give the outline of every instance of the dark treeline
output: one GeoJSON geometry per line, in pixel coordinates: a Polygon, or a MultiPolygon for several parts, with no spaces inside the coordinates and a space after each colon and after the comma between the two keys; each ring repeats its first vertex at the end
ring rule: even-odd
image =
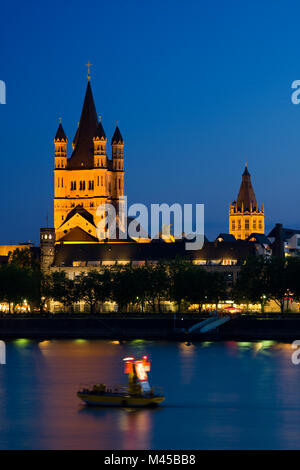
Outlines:
{"type": "Polygon", "coordinates": [[[117,304],[119,313],[131,310],[161,312],[163,301],[173,301],[177,306],[178,311],[186,311],[190,305],[195,305],[200,313],[204,304],[217,304],[221,301],[230,300],[245,304],[260,304],[263,313],[266,304],[271,300],[275,301],[282,312],[286,309],[286,298],[292,296],[296,300],[300,299],[300,260],[296,258],[285,259],[256,256],[248,258],[241,267],[237,282],[228,289],[223,273],[208,271],[200,266],[178,259],[172,261],[133,267],[129,265],[117,265],[109,269],[99,270],[91,270],[87,273],[82,273],[69,280],[65,271],[55,271],[48,275],[42,275],[38,264],[32,256],[30,250],[15,250],[9,259],[9,264],[0,267],[0,301],[9,303],[11,312],[26,299],[32,309],[44,311],[50,299],[62,303],[62,310],[72,312],[77,302],[84,301],[92,314],[98,312],[104,302],[112,301],[117,304]]]}

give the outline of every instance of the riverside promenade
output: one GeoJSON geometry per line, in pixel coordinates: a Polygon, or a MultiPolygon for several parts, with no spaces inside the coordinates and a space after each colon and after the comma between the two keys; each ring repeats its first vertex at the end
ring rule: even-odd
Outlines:
{"type": "Polygon", "coordinates": [[[3,315],[0,319],[0,339],[19,338],[45,339],[64,338],[90,338],[120,340],[143,339],[147,340],[208,341],[227,341],[231,340],[240,341],[271,340],[290,341],[300,338],[300,315],[296,314],[232,315],[230,321],[212,331],[205,333],[194,332],[188,334],[188,329],[200,321],[209,318],[205,315],[187,314],[138,314],[128,314],[68,315],[64,314],[46,315],[3,315]]]}

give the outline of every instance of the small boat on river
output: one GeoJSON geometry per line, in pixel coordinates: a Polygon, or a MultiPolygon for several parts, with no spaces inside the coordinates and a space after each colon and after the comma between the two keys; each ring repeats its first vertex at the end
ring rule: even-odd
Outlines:
{"type": "Polygon", "coordinates": [[[150,362],[147,356],[143,356],[142,360],[137,360],[133,357],[127,357],[123,359],[125,366],[124,372],[128,375],[128,386],[117,386],[109,387],[102,383],[97,384],[90,386],[82,385],[76,395],[86,404],[92,406],[110,406],[133,407],[149,407],[157,406],[162,403],[165,399],[164,395],[149,385],[147,374],[150,370],[150,362]]]}

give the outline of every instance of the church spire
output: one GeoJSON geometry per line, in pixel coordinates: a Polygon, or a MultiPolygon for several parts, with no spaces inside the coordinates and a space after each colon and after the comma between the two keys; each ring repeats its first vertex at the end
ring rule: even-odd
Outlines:
{"type": "Polygon", "coordinates": [[[71,169],[86,168],[93,168],[93,137],[95,136],[98,126],[98,120],[90,81],[88,81],[86,92],[79,124],[76,134],[75,147],[72,155],[69,161],[68,165],[71,169]]]}
{"type": "Polygon", "coordinates": [[[101,140],[107,140],[105,132],[101,121],[101,117],[99,117],[99,121],[98,126],[96,132],[94,136],[95,139],[97,139],[97,138],[101,140]]]}
{"type": "Polygon", "coordinates": [[[60,121],[55,137],[54,141],[62,141],[67,142],[67,138],[64,131],[63,127],[61,123],[61,119],[60,117],[60,121]]]}
{"type": "Polygon", "coordinates": [[[236,206],[238,209],[242,209],[242,206],[244,211],[250,211],[252,206],[253,211],[258,208],[257,203],[254,191],[252,185],[251,180],[251,176],[248,170],[247,163],[246,163],[244,171],[242,175],[242,181],[237,199],[236,206]]]}
{"type": "Polygon", "coordinates": [[[113,136],[111,141],[111,145],[118,144],[124,144],[124,141],[118,126],[118,121],[117,123],[116,128],[113,136]]]}

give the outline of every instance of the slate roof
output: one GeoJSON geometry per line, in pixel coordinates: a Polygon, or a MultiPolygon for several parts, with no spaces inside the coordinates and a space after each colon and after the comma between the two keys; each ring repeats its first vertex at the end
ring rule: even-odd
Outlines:
{"type": "Polygon", "coordinates": [[[223,241],[228,242],[234,242],[236,241],[236,237],[235,239],[234,235],[226,233],[220,233],[216,238],[217,241],[220,238],[222,238],[223,241]]]}
{"type": "Polygon", "coordinates": [[[91,213],[90,213],[85,209],[81,206],[79,205],[77,206],[69,212],[66,218],[61,225],[61,227],[68,221],[76,214],[78,213],[79,214],[83,217],[90,223],[95,226],[93,217],[91,213]]]}
{"type": "Polygon", "coordinates": [[[253,210],[258,208],[257,202],[251,181],[251,176],[248,170],[247,165],[242,176],[242,181],[239,192],[236,204],[237,209],[241,210],[243,206],[243,208],[244,212],[246,210],[250,211],[251,206],[253,210]]]}
{"type": "Polygon", "coordinates": [[[74,140],[75,147],[67,165],[69,169],[93,168],[94,149],[93,140],[98,128],[98,120],[90,82],[89,80],[87,87],[79,125],[74,140]]]}
{"type": "MultiPolygon", "coordinates": [[[[290,239],[293,235],[298,234],[300,234],[300,230],[295,229],[283,228],[282,229],[282,239],[286,241],[286,240],[290,239]]],[[[275,237],[276,233],[276,226],[275,226],[268,235],[269,238],[271,238],[275,237]]]]}
{"type": "Polygon", "coordinates": [[[55,141],[63,141],[67,142],[67,138],[65,134],[64,130],[61,123],[60,123],[58,127],[57,132],[55,137],[55,141]]]}
{"type": "Polygon", "coordinates": [[[99,121],[98,126],[96,132],[94,136],[96,138],[107,140],[105,132],[102,124],[101,121],[99,121]]]}
{"type": "Polygon", "coordinates": [[[166,243],[162,241],[155,243],[112,243],[108,242],[85,244],[57,244],[55,250],[55,257],[54,266],[72,266],[74,261],[84,261],[88,262],[93,261],[150,261],[169,260],[178,258],[206,260],[237,259],[241,263],[247,256],[255,254],[255,248],[254,244],[240,240],[233,242],[225,242],[217,245],[213,242],[206,242],[201,250],[189,251],[185,250],[185,240],[181,240],[174,243],[166,243]]]}
{"type": "Polygon", "coordinates": [[[76,241],[77,242],[98,242],[98,239],[95,237],[86,232],[79,227],[76,227],[71,230],[58,241],[61,242],[68,242],[66,241],[72,242],[76,241]]]}
{"type": "Polygon", "coordinates": [[[257,233],[251,233],[249,237],[248,236],[247,241],[249,241],[253,238],[255,238],[257,243],[262,244],[262,245],[265,244],[270,245],[271,243],[267,236],[265,234],[257,233]]]}
{"type": "Polygon", "coordinates": [[[117,125],[113,136],[111,140],[111,144],[123,144],[124,142],[124,141],[118,126],[117,125]]]}

